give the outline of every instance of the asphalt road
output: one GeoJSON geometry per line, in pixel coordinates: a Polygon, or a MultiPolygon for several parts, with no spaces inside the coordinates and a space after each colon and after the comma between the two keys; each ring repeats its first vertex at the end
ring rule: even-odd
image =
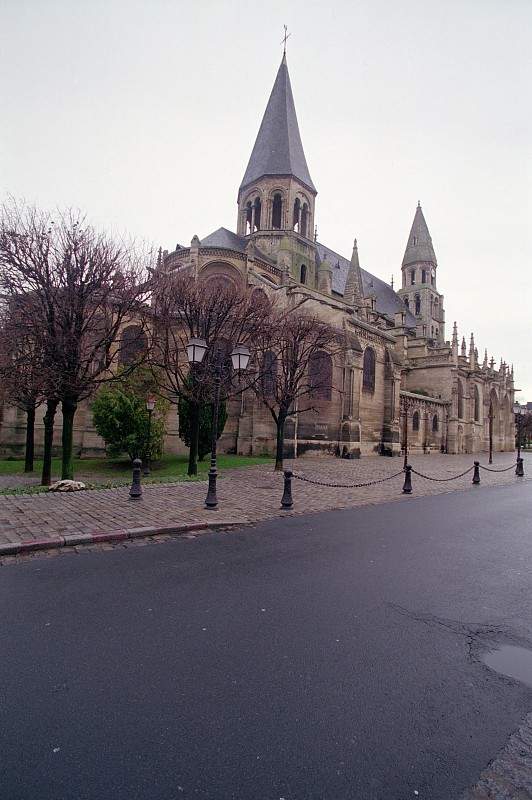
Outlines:
{"type": "Polygon", "coordinates": [[[478,658],[496,642],[532,646],[532,491],[529,483],[502,488],[485,488],[319,515],[275,520],[252,528],[111,551],[38,559],[0,568],[0,797],[4,800],[231,800],[401,800],[409,798],[452,800],[476,779],[532,707],[532,689],[488,670],[478,658]]]}

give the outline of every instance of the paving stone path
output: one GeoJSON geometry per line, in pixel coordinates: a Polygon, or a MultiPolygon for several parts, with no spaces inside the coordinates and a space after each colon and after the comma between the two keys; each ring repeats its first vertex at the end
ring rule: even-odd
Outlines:
{"type": "MultiPolygon", "coordinates": [[[[434,455],[411,457],[413,469],[441,480],[437,482],[413,475],[413,495],[402,495],[403,474],[374,486],[352,489],[328,487],[298,480],[293,481],[294,508],[289,512],[281,511],[280,506],[283,484],[282,474],[274,473],[269,466],[257,466],[226,472],[218,481],[219,511],[206,511],[203,505],[206,492],[206,481],[145,486],[142,498],[130,501],[127,487],[66,494],[49,494],[0,496],[0,545],[20,542],[50,540],[68,534],[87,534],[104,533],[135,528],[159,528],[206,522],[254,523],[274,516],[308,513],[396,500],[407,503],[410,497],[465,489],[475,491],[471,484],[472,472],[459,479],[446,482],[441,481],[472,467],[474,457],[470,455],[452,456],[434,455]]],[[[298,475],[325,483],[354,483],[379,480],[401,471],[402,460],[375,457],[351,461],[325,457],[306,457],[286,464],[298,475]]],[[[532,454],[525,454],[525,478],[516,478],[513,469],[503,472],[481,471],[482,485],[502,485],[518,481],[527,485],[532,478],[532,454]]],[[[501,453],[494,456],[493,469],[501,469],[515,463],[515,454],[501,453]]],[[[487,466],[487,457],[482,456],[478,459],[487,466]]],[[[530,491],[530,487],[523,484],[523,491],[530,491]]]]}

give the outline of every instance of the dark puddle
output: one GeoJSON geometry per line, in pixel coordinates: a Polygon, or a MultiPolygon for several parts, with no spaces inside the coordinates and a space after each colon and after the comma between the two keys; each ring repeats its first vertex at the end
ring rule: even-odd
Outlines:
{"type": "Polygon", "coordinates": [[[482,660],[487,666],[496,671],[532,687],[532,651],[516,646],[504,645],[499,648],[489,652],[483,656],[482,660]]]}

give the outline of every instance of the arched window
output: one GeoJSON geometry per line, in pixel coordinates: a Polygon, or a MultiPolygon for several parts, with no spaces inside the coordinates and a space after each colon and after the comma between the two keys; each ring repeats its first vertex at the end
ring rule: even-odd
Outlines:
{"type": "Polygon", "coordinates": [[[459,379],[458,384],[458,418],[463,420],[464,414],[464,405],[463,384],[459,379]]]}
{"type": "Polygon", "coordinates": [[[293,227],[294,231],[299,232],[300,226],[300,219],[301,203],[299,198],[296,198],[294,203],[293,220],[293,227]]]}
{"type": "Polygon", "coordinates": [[[422,284],[425,284],[426,282],[426,270],[424,269],[422,269],[421,276],[421,280],[422,284]]]}
{"type": "Polygon", "coordinates": [[[411,270],[410,275],[410,281],[411,285],[415,285],[415,270],[411,270]]]}
{"type": "Polygon", "coordinates": [[[480,401],[479,390],[477,385],[475,385],[474,394],[474,419],[477,423],[480,419],[480,401]]]}
{"type": "Polygon", "coordinates": [[[413,419],[412,426],[413,431],[419,431],[420,427],[420,416],[418,411],[415,411],[413,415],[413,419]]]}
{"type": "Polygon", "coordinates": [[[331,400],[332,392],[332,374],[333,368],[331,355],[324,351],[317,351],[310,356],[309,363],[309,381],[312,397],[317,399],[326,400],[331,400]]]}
{"type": "Polygon", "coordinates": [[[282,196],[280,193],[276,193],[273,198],[272,213],[272,229],[281,229],[282,225],[282,207],[283,205],[282,196]]]}
{"type": "Polygon", "coordinates": [[[136,362],[141,360],[147,350],[148,344],[147,336],[139,325],[132,325],[123,329],[120,342],[119,365],[128,366],[136,362]]]}
{"type": "Polygon", "coordinates": [[[432,431],[434,432],[438,432],[439,428],[439,423],[438,416],[436,413],[433,417],[432,422],[432,431]]]}
{"type": "Polygon", "coordinates": [[[307,273],[307,268],[305,264],[302,264],[300,270],[300,281],[303,285],[304,284],[306,283],[307,273]]]}
{"type": "Polygon", "coordinates": [[[249,201],[246,206],[246,235],[250,234],[252,231],[251,229],[252,227],[253,209],[251,201],[249,201]]]}
{"type": "Polygon", "coordinates": [[[409,309],[409,299],[406,295],[404,298],[404,303],[407,309],[409,309]]]}
{"type": "Polygon", "coordinates": [[[259,197],[256,197],[254,204],[254,230],[260,230],[261,214],[261,202],[259,197]]]}
{"type": "Polygon", "coordinates": [[[363,363],[363,389],[367,391],[374,391],[375,387],[375,352],[371,347],[367,347],[364,352],[363,363]]]}
{"type": "Polygon", "coordinates": [[[275,395],[276,390],[278,366],[278,362],[276,354],[272,351],[268,351],[264,354],[262,372],[262,389],[265,397],[271,397],[275,395]]]}
{"type": "Polygon", "coordinates": [[[301,215],[300,232],[303,237],[307,238],[308,218],[308,207],[306,203],[304,203],[301,211],[301,215]]]}
{"type": "Polygon", "coordinates": [[[420,295],[416,293],[415,298],[415,314],[418,315],[421,313],[421,302],[420,295]]]}

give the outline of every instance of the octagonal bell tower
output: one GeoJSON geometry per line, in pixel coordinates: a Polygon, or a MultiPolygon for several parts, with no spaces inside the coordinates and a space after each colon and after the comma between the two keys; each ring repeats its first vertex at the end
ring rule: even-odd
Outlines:
{"type": "Polygon", "coordinates": [[[284,54],[238,194],[238,215],[237,234],[252,238],[262,251],[275,258],[282,249],[284,258],[290,253],[290,272],[294,280],[314,286],[317,282],[313,231],[315,222],[315,200],[317,192],[310,175],[302,145],[285,54],[284,54]]]}

